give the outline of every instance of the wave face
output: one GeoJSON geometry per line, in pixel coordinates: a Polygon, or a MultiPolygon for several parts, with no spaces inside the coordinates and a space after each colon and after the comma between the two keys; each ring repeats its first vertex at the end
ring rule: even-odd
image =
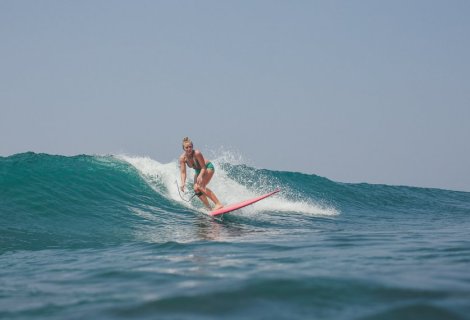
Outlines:
{"type": "Polygon", "coordinates": [[[0,295],[0,317],[13,318],[117,318],[126,317],[149,318],[212,318],[216,316],[262,318],[405,318],[409,317],[459,319],[468,316],[470,244],[470,193],[400,186],[338,183],[316,175],[258,169],[220,157],[213,159],[217,171],[209,186],[225,204],[237,202],[280,188],[282,193],[218,219],[209,217],[197,199],[188,200],[193,193],[178,193],[179,171],[176,161],[164,164],[145,157],[80,155],[75,157],[29,153],[0,158],[0,295]]]}

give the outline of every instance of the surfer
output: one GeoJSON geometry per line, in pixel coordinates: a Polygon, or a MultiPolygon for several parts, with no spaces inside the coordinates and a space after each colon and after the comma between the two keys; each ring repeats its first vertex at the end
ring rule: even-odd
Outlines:
{"type": "Polygon", "coordinates": [[[184,152],[179,158],[180,169],[181,185],[180,189],[184,192],[186,180],[186,165],[195,170],[194,183],[194,191],[199,198],[210,211],[211,207],[207,198],[211,199],[215,206],[214,211],[223,207],[223,206],[215,195],[210,189],[206,187],[214,175],[215,169],[214,165],[208,160],[207,161],[199,150],[194,150],[192,141],[187,137],[185,137],[182,144],[184,152]]]}

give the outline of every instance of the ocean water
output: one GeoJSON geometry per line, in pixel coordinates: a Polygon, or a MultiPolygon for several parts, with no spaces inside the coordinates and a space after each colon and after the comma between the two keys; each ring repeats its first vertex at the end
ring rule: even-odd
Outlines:
{"type": "Polygon", "coordinates": [[[217,319],[451,319],[470,319],[470,193],[444,190],[382,185],[338,183],[319,176],[254,168],[223,156],[215,159],[216,173],[210,187],[224,203],[237,202],[281,187],[281,193],[219,219],[208,216],[196,199],[188,203],[179,196],[175,181],[178,176],[177,162],[162,163],[150,158],[122,156],[65,156],[29,153],[0,158],[0,319],[217,319]]]}

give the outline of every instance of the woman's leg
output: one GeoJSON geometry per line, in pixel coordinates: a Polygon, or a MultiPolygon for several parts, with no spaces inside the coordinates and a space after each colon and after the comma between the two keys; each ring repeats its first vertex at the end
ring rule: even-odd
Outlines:
{"type": "Polygon", "coordinates": [[[202,192],[205,194],[200,196],[201,200],[206,206],[207,207],[208,206],[208,202],[206,196],[210,198],[211,200],[215,205],[214,209],[218,209],[223,207],[223,206],[220,202],[216,196],[210,189],[206,187],[212,178],[214,174],[214,170],[206,170],[206,174],[203,177],[203,182],[201,187],[197,186],[198,190],[200,190],[196,192],[202,192]],[[205,200],[206,202],[207,200],[207,206],[206,204],[205,200]]]}
{"type": "Polygon", "coordinates": [[[209,210],[211,209],[211,207],[206,196],[203,191],[197,183],[197,180],[198,174],[195,174],[194,177],[194,191],[197,195],[199,199],[203,202],[204,206],[209,210]]]}

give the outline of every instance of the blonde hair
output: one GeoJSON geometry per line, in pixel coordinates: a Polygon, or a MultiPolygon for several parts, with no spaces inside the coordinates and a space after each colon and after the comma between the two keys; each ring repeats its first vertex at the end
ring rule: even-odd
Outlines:
{"type": "Polygon", "coordinates": [[[193,143],[189,137],[184,137],[186,138],[183,138],[182,144],[183,150],[185,145],[185,144],[189,143],[190,144],[193,146],[193,143]]]}

